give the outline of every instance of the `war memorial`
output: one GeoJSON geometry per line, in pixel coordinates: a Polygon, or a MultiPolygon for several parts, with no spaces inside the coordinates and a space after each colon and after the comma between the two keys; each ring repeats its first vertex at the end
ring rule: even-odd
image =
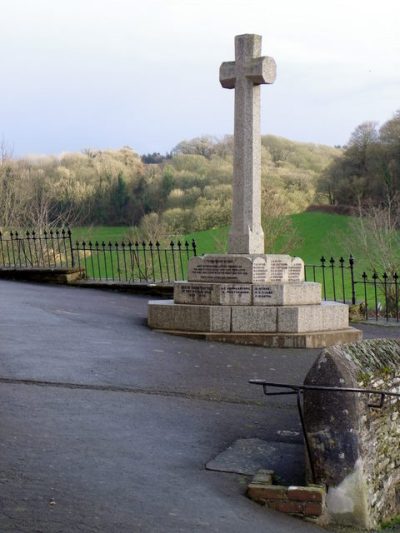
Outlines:
{"type": "Polygon", "coordinates": [[[233,204],[232,219],[227,254],[212,254],[191,258],[188,269],[188,281],[175,283],[173,301],[149,301],[148,323],[151,328],[181,335],[205,338],[210,340],[277,347],[321,347],[361,340],[361,332],[349,326],[348,305],[335,302],[321,302],[321,284],[304,280],[304,263],[301,258],[274,254],[265,254],[263,230],[261,224],[261,187],[260,84],[273,84],[276,77],[276,65],[273,58],[261,56],[261,35],[246,34],[235,37],[235,61],[222,63],[219,76],[222,87],[235,90],[233,204]]]}

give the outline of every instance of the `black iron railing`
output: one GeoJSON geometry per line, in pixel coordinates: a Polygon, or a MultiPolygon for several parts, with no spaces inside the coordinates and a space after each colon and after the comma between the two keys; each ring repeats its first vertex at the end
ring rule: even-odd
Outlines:
{"type": "Polygon", "coordinates": [[[166,246],[162,246],[158,241],[154,243],[122,241],[122,242],[73,241],[71,230],[67,228],[44,231],[40,233],[34,231],[21,233],[16,231],[4,236],[0,231],[0,268],[78,268],[84,270],[86,279],[105,281],[132,282],[169,282],[186,279],[188,260],[197,253],[195,240],[190,242],[172,241],[166,246]]]}
{"type": "MultiPolygon", "coordinates": [[[[84,270],[86,279],[131,283],[140,282],[155,283],[182,280],[186,278],[189,258],[197,255],[196,244],[194,240],[190,242],[172,241],[167,244],[124,241],[120,242],[74,241],[69,228],[38,232],[32,231],[20,232],[16,231],[5,234],[0,233],[0,268],[78,268],[84,270]]],[[[321,283],[322,299],[354,304],[359,303],[362,315],[367,320],[371,318],[400,321],[400,307],[399,300],[400,284],[398,274],[379,273],[375,270],[368,274],[357,270],[355,258],[351,254],[347,260],[341,257],[337,260],[332,257],[328,260],[323,256],[318,264],[305,264],[305,280],[321,283]]]]}
{"type": "Polygon", "coordinates": [[[191,256],[196,256],[196,244],[194,240],[189,244],[186,240],[183,244],[179,239],[177,242],[171,241],[168,246],[162,246],[158,241],[154,243],[138,242],[93,242],[89,241],[75,242],[73,249],[78,267],[85,270],[87,279],[108,280],[123,282],[168,282],[186,279],[188,262],[191,256]]]}
{"type": "Polygon", "coordinates": [[[33,231],[27,231],[21,234],[17,231],[4,235],[0,232],[0,267],[5,268],[70,268],[75,266],[71,234],[70,230],[66,229],[47,230],[40,233],[33,231]]]}
{"type": "Polygon", "coordinates": [[[368,274],[364,271],[356,270],[356,259],[351,254],[347,260],[341,257],[336,261],[332,256],[329,260],[322,256],[319,264],[305,264],[305,280],[314,281],[321,283],[322,297],[325,301],[330,300],[353,304],[360,303],[360,311],[364,319],[374,318],[376,320],[382,319],[400,321],[399,287],[399,277],[397,273],[389,274],[384,271],[381,275],[375,270],[368,274]]]}

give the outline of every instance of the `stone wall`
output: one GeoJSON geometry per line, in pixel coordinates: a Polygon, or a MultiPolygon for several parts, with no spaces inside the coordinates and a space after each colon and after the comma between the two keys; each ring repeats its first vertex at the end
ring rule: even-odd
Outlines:
{"type": "MultiPolygon", "coordinates": [[[[311,444],[316,483],[327,485],[327,507],[333,521],[356,525],[372,529],[384,521],[400,514],[400,398],[387,396],[382,408],[370,407],[367,403],[378,404],[381,396],[350,393],[307,391],[304,396],[305,421],[307,434],[311,444]]],[[[376,339],[348,345],[331,347],[323,351],[306,377],[305,384],[383,390],[400,393],[400,340],[376,339]]]]}

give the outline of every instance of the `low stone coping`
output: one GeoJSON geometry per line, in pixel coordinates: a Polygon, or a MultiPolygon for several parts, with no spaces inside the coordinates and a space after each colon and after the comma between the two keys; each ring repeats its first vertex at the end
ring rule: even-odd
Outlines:
{"type": "Polygon", "coordinates": [[[84,270],[79,268],[21,268],[0,268],[0,279],[42,282],[61,284],[68,284],[80,279],[84,276],[84,270]]]}
{"type": "Polygon", "coordinates": [[[129,283],[117,281],[99,280],[88,280],[84,278],[85,274],[84,269],[74,268],[0,268],[0,279],[6,279],[20,281],[29,281],[43,283],[65,284],[90,288],[112,290],[135,294],[142,294],[170,299],[173,295],[173,282],[169,283],[157,283],[141,282],[129,283]]]}

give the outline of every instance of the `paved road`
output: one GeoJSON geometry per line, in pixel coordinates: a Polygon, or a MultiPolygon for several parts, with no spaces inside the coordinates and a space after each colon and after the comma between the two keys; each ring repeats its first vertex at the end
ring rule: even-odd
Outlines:
{"type": "Polygon", "coordinates": [[[254,377],[301,383],[319,350],[277,350],[206,343],[202,341],[180,338],[149,331],[145,324],[147,298],[95,290],[0,281],[0,396],[2,408],[0,420],[0,532],[186,532],[190,531],[235,532],[318,532],[317,527],[262,508],[244,497],[245,481],[241,476],[206,471],[203,465],[237,439],[255,437],[271,441],[298,441],[300,437],[282,436],[282,430],[300,430],[296,412],[289,400],[281,399],[266,403],[259,389],[248,385],[247,380],[254,377]]]}

